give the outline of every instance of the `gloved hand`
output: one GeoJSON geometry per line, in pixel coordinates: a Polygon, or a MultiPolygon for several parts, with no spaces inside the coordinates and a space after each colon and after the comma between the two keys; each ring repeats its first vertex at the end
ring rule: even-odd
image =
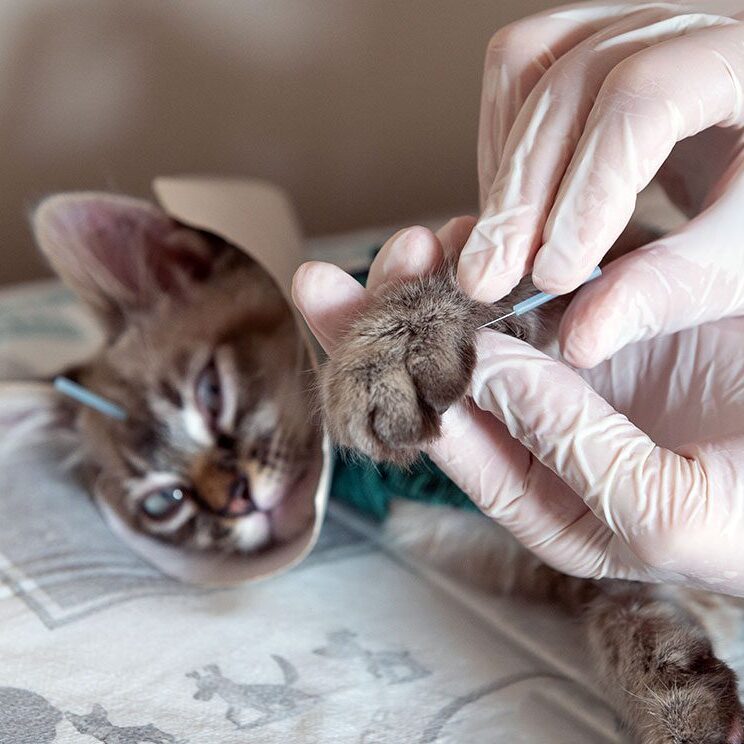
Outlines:
{"type": "Polygon", "coordinates": [[[741,313],[744,309],[744,155],[741,151],[744,110],[744,0],[707,0],[696,2],[611,2],[587,2],[550,10],[506,27],[494,35],[486,56],[479,139],[479,175],[483,213],[459,260],[458,279],[464,289],[479,300],[492,301],[505,295],[530,271],[537,288],[557,294],[574,290],[606,253],[630,219],[638,194],[663,166],[659,179],[675,202],[692,218],[683,228],[618,260],[571,305],[560,334],[564,357],[576,366],[591,367],[629,343],[741,313]]]}
{"type": "MultiPolygon", "coordinates": [[[[554,567],[575,575],[683,583],[744,596],[744,355],[740,353],[744,319],[729,319],[629,347],[583,376],[525,344],[489,329],[479,331],[477,364],[471,394],[476,406],[456,405],[445,414],[443,436],[427,448],[428,454],[485,512],[508,528],[529,548],[554,567]]],[[[391,277],[414,276],[431,269],[445,253],[457,253],[474,223],[467,217],[450,222],[436,237],[422,227],[400,232],[387,243],[372,266],[368,291],[338,268],[328,264],[307,263],[295,274],[294,300],[329,355],[351,316],[363,309],[371,293],[391,277]]]]}

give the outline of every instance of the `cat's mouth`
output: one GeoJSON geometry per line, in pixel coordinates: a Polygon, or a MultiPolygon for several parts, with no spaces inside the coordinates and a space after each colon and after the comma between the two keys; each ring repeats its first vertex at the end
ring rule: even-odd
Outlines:
{"type": "Polygon", "coordinates": [[[200,495],[199,491],[194,491],[191,496],[201,509],[217,517],[226,518],[237,518],[244,517],[258,509],[253,498],[248,478],[244,475],[236,476],[226,492],[224,501],[218,506],[212,503],[207,499],[200,495]]]}
{"type": "Polygon", "coordinates": [[[307,465],[293,469],[292,473],[281,473],[261,484],[261,488],[239,494],[232,501],[225,514],[215,521],[213,536],[218,538],[221,549],[231,549],[237,552],[250,553],[268,550],[295,537],[311,523],[312,511],[305,502],[313,500],[308,495],[308,489],[304,486],[311,468],[307,465]]]}
{"type": "Polygon", "coordinates": [[[222,519],[239,519],[256,512],[268,513],[286,499],[294,486],[305,475],[307,463],[303,459],[286,457],[282,458],[275,457],[272,461],[251,457],[240,461],[233,456],[229,457],[207,455],[197,459],[190,473],[188,495],[202,512],[222,519]]]}

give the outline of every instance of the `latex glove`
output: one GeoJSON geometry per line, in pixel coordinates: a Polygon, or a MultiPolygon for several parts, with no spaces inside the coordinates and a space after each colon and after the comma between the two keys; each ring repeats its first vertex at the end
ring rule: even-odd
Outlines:
{"type": "MultiPolygon", "coordinates": [[[[744,596],[744,356],[740,352],[744,320],[731,319],[629,347],[605,363],[581,375],[519,341],[490,330],[479,332],[477,366],[471,389],[476,406],[457,405],[445,413],[443,436],[427,448],[428,455],[489,515],[511,530],[523,543],[550,564],[568,573],[594,578],[611,577],[683,583],[744,596]]],[[[372,287],[368,291],[334,265],[307,263],[295,276],[294,299],[316,336],[331,355],[351,316],[363,310],[370,294],[391,277],[415,275],[428,270],[446,253],[458,250],[473,223],[464,218],[448,224],[440,234],[441,241],[421,227],[401,232],[387,243],[371,270],[372,287]]]]}
{"type": "Polygon", "coordinates": [[[486,57],[479,140],[479,173],[483,213],[461,257],[457,276],[464,289],[477,298],[489,302],[506,295],[524,274],[532,272],[534,283],[542,290],[559,294],[575,289],[606,253],[632,216],[638,194],[663,165],[667,192],[694,218],[679,230],[613,263],[566,314],[561,334],[563,354],[573,365],[590,367],[631,342],[740,313],[744,310],[744,157],[740,149],[744,120],[744,26],[736,14],[744,15],[743,1],[707,0],[703,2],[590,2],[554,9],[504,28],[493,37],[486,57]],[[669,157],[675,142],[702,133],[684,143],[669,157]]]}

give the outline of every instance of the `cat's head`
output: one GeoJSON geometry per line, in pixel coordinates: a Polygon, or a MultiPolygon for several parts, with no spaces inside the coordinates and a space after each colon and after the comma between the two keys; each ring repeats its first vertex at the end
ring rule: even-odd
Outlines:
{"type": "Polygon", "coordinates": [[[222,686],[224,682],[221,672],[218,666],[213,663],[204,667],[204,674],[197,671],[187,673],[186,677],[196,679],[197,691],[194,695],[194,699],[202,701],[209,701],[219,690],[222,686]]]}
{"type": "Polygon", "coordinates": [[[71,373],[82,385],[122,407],[128,415],[123,422],[71,402],[84,453],[95,472],[96,484],[141,531],[179,545],[248,552],[293,538],[309,524],[314,508],[307,495],[297,496],[297,485],[306,471],[316,431],[310,417],[306,352],[289,308],[269,276],[241,251],[210,235],[184,227],[147,202],[102,194],[67,194],[50,197],[37,208],[33,221],[37,241],[56,271],[101,321],[106,340],[97,356],[71,373]]]}

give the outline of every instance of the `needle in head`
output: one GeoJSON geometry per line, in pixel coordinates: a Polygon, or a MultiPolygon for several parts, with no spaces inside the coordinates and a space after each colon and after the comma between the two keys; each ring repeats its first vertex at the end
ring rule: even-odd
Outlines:
{"type": "Polygon", "coordinates": [[[79,384],[63,376],[57,376],[53,382],[55,389],[61,393],[75,400],[84,405],[96,410],[105,415],[118,420],[126,420],[127,416],[126,410],[117,404],[91,391],[79,384]]]}

